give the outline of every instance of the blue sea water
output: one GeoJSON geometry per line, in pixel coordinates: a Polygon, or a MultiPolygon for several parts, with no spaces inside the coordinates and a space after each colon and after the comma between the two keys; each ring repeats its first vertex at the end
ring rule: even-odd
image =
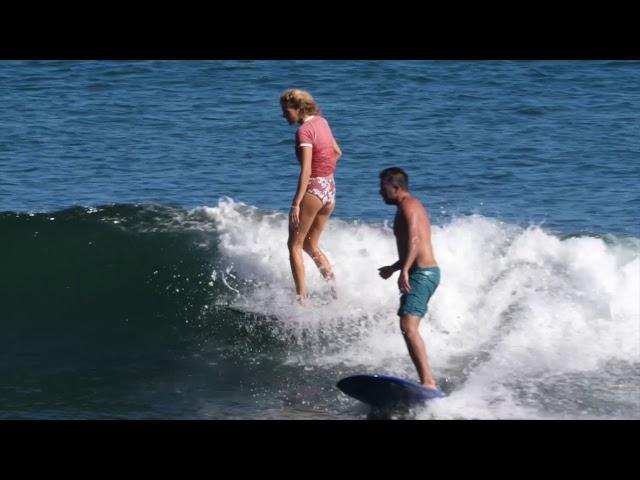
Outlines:
{"type": "MultiPolygon", "coordinates": [[[[394,280],[384,282],[376,276],[376,267],[393,261],[395,243],[387,225],[395,212],[378,197],[378,172],[389,166],[401,166],[409,173],[411,190],[429,208],[443,281],[423,330],[437,376],[450,397],[414,414],[419,418],[640,418],[640,84],[640,61],[313,61],[0,61],[0,260],[4,331],[0,388],[6,399],[0,418],[365,418],[364,410],[333,387],[341,375],[376,372],[411,377],[415,375],[396,327],[394,280]],[[301,314],[288,301],[292,288],[286,250],[286,211],[295,192],[298,170],[293,145],[295,128],[282,119],[278,98],[287,87],[305,88],[314,95],[344,153],[336,171],[337,207],[322,242],[336,265],[341,296],[337,304],[301,314]],[[234,305],[253,311],[249,314],[230,309],[234,305]]],[[[307,266],[312,296],[323,297],[319,279],[311,263],[307,266]]]]}
{"type": "Polygon", "coordinates": [[[0,63],[0,97],[3,107],[0,143],[0,209],[11,211],[49,211],[74,205],[91,206],[114,203],[156,202],[188,207],[210,205],[222,196],[269,209],[285,209],[292,195],[297,167],[292,145],[293,131],[280,115],[278,96],[286,87],[305,87],[314,94],[345,153],[336,177],[342,192],[337,217],[381,220],[389,214],[377,195],[377,173],[386,166],[400,165],[410,173],[413,190],[425,196],[436,219],[452,214],[482,214],[521,224],[542,223],[557,231],[638,235],[640,197],[636,185],[640,175],[640,63],[620,61],[207,61],[73,61],[21,62],[7,61],[0,63]]]}

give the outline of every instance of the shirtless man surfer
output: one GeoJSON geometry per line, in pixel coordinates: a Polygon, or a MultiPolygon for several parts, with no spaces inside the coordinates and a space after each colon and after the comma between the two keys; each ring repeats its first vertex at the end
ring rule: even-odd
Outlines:
{"type": "Polygon", "coordinates": [[[424,342],[418,330],[420,320],[426,313],[429,300],[435,291],[440,281],[440,271],[433,254],[431,239],[431,228],[428,213],[420,201],[408,192],[408,175],[398,167],[384,169],[380,174],[380,193],[386,203],[398,206],[393,227],[400,259],[392,265],[379,268],[379,275],[386,280],[397,270],[401,271],[397,284],[402,294],[398,314],[400,318],[400,327],[411,357],[423,386],[432,389],[437,389],[429,364],[424,342]]]}

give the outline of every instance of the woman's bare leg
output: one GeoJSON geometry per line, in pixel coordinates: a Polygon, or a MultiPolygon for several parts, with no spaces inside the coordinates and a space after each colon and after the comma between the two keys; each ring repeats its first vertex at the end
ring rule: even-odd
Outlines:
{"type": "Polygon", "coordinates": [[[287,243],[290,254],[290,264],[297,294],[300,302],[304,303],[306,296],[306,287],[304,265],[302,253],[305,240],[312,225],[318,213],[322,208],[322,202],[316,197],[306,192],[300,205],[299,217],[300,221],[298,227],[294,229],[290,226],[289,233],[288,243],[287,243]]]}
{"type": "Polygon", "coordinates": [[[331,203],[322,207],[318,212],[313,223],[310,228],[307,236],[304,241],[303,247],[305,251],[314,261],[320,272],[325,279],[330,280],[334,279],[334,274],[330,262],[324,253],[319,247],[319,243],[320,237],[326,225],[329,218],[335,207],[335,203],[331,203]]]}

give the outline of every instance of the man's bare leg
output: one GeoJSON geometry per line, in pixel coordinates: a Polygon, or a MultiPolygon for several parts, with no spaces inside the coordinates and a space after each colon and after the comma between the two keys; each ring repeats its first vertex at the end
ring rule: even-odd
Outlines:
{"type": "Polygon", "coordinates": [[[417,370],[422,385],[429,388],[438,389],[433,378],[428,359],[424,342],[420,334],[418,329],[420,318],[413,315],[405,315],[400,318],[400,327],[408,349],[411,358],[417,370]]]}

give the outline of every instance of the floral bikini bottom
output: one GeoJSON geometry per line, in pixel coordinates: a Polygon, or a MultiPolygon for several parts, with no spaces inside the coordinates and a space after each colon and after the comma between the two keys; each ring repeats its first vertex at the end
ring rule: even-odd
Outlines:
{"type": "Polygon", "coordinates": [[[307,186],[307,192],[312,194],[322,201],[323,206],[335,202],[336,189],[333,175],[323,177],[311,177],[307,186]]]}

